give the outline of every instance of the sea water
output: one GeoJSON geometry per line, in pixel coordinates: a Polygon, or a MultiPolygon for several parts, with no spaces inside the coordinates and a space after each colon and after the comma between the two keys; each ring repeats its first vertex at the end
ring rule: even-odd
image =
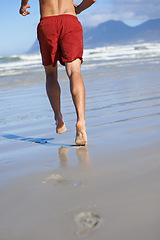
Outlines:
{"type": "MultiPolygon", "coordinates": [[[[85,49],[83,57],[85,62],[82,65],[82,71],[86,73],[94,73],[114,70],[118,68],[123,68],[131,66],[139,67],[143,65],[150,64],[160,64],[160,43],[146,43],[142,44],[138,44],[119,46],[115,46],[101,47],[93,49],[85,49]]],[[[39,52],[34,54],[27,54],[7,56],[7,57],[0,56],[0,86],[6,85],[9,82],[15,81],[15,77],[19,76],[17,82],[21,82],[30,78],[38,76],[42,73],[43,67],[41,64],[41,57],[39,52]]],[[[59,65],[59,71],[63,71],[63,66],[59,65]]]]}

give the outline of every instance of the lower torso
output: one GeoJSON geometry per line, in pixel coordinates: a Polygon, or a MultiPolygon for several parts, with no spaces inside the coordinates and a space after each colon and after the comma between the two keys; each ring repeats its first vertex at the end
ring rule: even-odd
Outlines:
{"type": "Polygon", "coordinates": [[[49,16],[53,16],[57,15],[68,14],[76,16],[75,9],[73,5],[73,0],[39,0],[40,6],[40,12],[41,18],[49,16]]]}

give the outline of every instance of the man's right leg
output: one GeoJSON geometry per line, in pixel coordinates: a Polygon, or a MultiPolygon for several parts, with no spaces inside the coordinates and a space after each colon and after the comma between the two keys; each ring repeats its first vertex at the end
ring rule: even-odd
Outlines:
{"type": "Polygon", "coordinates": [[[60,97],[61,92],[59,84],[57,78],[57,67],[58,66],[54,67],[51,65],[47,66],[45,66],[46,78],[46,89],[49,100],[51,105],[54,112],[55,119],[56,123],[56,132],[58,133],[62,133],[66,131],[66,129],[61,112],[60,97]]]}

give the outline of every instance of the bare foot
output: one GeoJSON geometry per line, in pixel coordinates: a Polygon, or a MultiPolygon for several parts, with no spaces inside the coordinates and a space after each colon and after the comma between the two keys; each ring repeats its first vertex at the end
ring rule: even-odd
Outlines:
{"type": "Polygon", "coordinates": [[[56,120],[56,133],[61,134],[65,132],[67,131],[65,130],[67,130],[65,125],[63,121],[64,120],[56,120]]]}
{"type": "Polygon", "coordinates": [[[85,126],[84,126],[79,123],[77,123],[76,126],[76,137],[75,142],[77,146],[86,146],[87,144],[87,136],[85,126]]]}

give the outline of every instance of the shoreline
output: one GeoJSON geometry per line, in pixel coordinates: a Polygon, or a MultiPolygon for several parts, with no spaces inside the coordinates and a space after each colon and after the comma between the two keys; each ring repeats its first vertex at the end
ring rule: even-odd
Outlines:
{"type": "MultiPolygon", "coordinates": [[[[108,70],[108,66],[104,65],[100,68],[84,70],[84,78],[86,89],[86,113],[88,141],[88,147],[74,147],[76,115],[69,91],[69,84],[64,77],[64,73],[60,73],[60,83],[62,90],[62,111],[65,123],[68,131],[60,136],[55,133],[55,124],[50,106],[45,92],[44,85],[38,78],[39,74],[34,73],[34,83],[11,86],[1,88],[1,95],[0,99],[1,105],[0,149],[1,153],[0,160],[0,211],[1,215],[0,224],[0,231],[2,240],[45,240],[57,239],[62,240],[72,240],[83,238],[95,240],[99,239],[142,240],[159,240],[160,233],[159,228],[159,218],[160,214],[159,205],[160,197],[159,188],[160,176],[159,172],[160,166],[159,158],[160,154],[159,146],[160,138],[160,96],[159,92],[160,86],[160,72],[159,65],[153,63],[144,65],[122,66],[108,70]]],[[[22,75],[21,82],[27,77],[22,75]]],[[[15,76],[13,82],[19,77],[15,76]]]]}

